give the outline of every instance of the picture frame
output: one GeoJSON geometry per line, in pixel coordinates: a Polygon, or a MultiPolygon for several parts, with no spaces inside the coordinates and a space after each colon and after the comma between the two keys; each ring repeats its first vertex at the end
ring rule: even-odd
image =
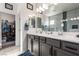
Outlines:
{"type": "Polygon", "coordinates": [[[27,9],[32,10],[33,10],[33,5],[29,3],[27,3],[27,9]]]}
{"type": "Polygon", "coordinates": [[[13,10],[13,5],[9,4],[10,3],[5,3],[5,8],[11,10],[13,10]]]}

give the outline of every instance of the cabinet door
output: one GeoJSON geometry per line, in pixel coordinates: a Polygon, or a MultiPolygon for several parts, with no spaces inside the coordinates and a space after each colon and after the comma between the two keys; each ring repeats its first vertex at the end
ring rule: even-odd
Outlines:
{"type": "Polygon", "coordinates": [[[39,41],[37,40],[33,40],[33,54],[37,56],[39,56],[39,41]]]}
{"type": "Polygon", "coordinates": [[[40,55],[43,56],[50,56],[51,54],[51,46],[48,45],[44,43],[40,43],[40,55]]]}
{"type": "Polygon", "coordinates": [[[33,39],[30,38],[30,36],[28,36],[28,50],[30,50],[30,52],[33,52],[33,39]]]}
{"type": "Polygon", "coordinates": [[[79,55],[79,44],[70,42],[62,41],[62,49],[75,53],[79,55]]]}
{"type": "Polygon", "coordinates": [[[63,50],[62,49],[54,48],[54,56],[76,56],[76,54],[63,50]]]}
{"type": "Polygon", "coordinates": [[[31,50],[31,37],[30,39],[28,35],[28,50],[32,51],[31,50]]]}

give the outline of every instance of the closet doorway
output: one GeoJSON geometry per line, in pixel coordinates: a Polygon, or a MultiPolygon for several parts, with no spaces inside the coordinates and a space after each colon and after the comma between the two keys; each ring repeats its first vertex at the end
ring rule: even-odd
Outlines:
{"type": "Polygon", "coordinates": [[[1,12],[0,13],[1,26],[1,28],[0,28],[1,30],[0,34],[1,32],[1,36],[2,40],[1,38],[2,43],[1,41],[2,48],[1,46],[2,49],[7,48],[13,46],[15,46],[15,16],[13,15],[1,12]]]}

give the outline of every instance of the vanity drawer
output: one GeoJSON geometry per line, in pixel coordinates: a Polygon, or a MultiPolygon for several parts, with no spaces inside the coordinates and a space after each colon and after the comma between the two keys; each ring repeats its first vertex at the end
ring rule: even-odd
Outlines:
{"type": "Polygon", "coordinates": [[[75,54],[70,52],[60,49],[54,47],[53,50],[54,57],[55,56],[78,56],[75,54]]]}
{"type": "Polygon", "coordinates": [[[34,36],[32,35],[29,36],[31,37],[29,38],[34,39],[34,36]]]}
{"type": "Polygon", "coordinates": [[[74,43],[70,42],[68,42],[64,41],[60,43],[62,43],[62,47],[61,45],[62,49],[75,53],[79,54],[79,44],[74,43]]]}
{"type": "Polygon", "coordinates": [[[35,36],[35,40],[38,40],[39,38],[39,36],[35,36]]]}
{"type": "Polygon", "coordinates": [[[44,42],[45,44],[46,39],[45,41],[45,37],[40,37],[40,42],[44,42]]]}
{"type": "Polygon", "coordinates": [[[52,45],[56,47],[59,47],[60,49],[60,41],[56,39],[52,39],[48,38],[47,40],[46,38],[46,43],[52,45]]]}

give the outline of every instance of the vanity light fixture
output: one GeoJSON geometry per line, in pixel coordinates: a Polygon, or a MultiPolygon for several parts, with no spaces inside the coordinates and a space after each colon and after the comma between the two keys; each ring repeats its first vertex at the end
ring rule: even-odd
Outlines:
{"type": "Polygon", "coordinates": [[[40,7],[35,10],[40,13],[45,10],[40,6],[40,7]]]}
{"type": "Polygon", "coordinates": [[[79,20],[79,17],[76,18],[79,20]]]}
{"type": "Polygon", "coordinates": [[[75,18],[71,18],[70,20],[79,20],[79,17],[73,17],[75,18]]]}
{"type": "Polygon", "coordinates": [[[42,8],[47,9],[48,9],[48,5],[47,4],[43,4],[42,7],[42,8]]]}
{"type": "Polygon", "coordinates": [[[78,18],[74,17],[74,21],[75,20],[78,18]]]}
{"type": "Polygon", "coordinates": [[[70,20],[74,20],[72,17],[70,20]]]}
{"type": "Polygon", "coordinates": [[[40,5],[39,9],[40,11],[44,11],[44,10],[40,5]]]}
{"type": "Polygon", "coordinates": [[[36,9],[38,13],[39,11],[40,13],[46,10],[47,8],[48,10],[48,5],[46,4],[42,4],[42,6],[40,6],[36,9]]]}

